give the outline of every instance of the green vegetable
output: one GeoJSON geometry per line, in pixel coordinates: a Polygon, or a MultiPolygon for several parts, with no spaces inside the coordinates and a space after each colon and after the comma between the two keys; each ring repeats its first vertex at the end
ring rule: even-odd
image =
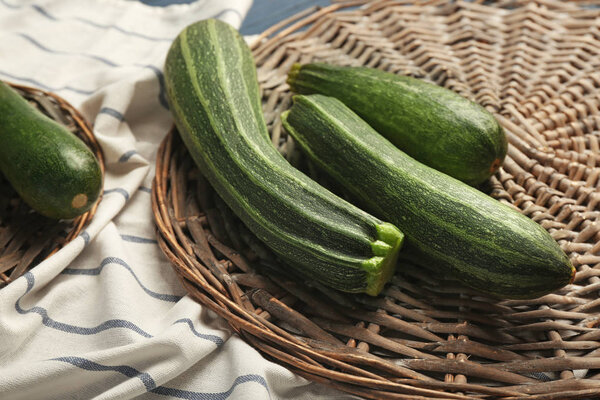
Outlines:
{"type": "Polygon", "coordinates": [[[27,204],[42,215],[57,219],[68,219],[73,218],[89,210],[96,201],[102,187],[102,174],[99,164],[94,155],[83,142],[63,126],[41,113],[5,83],[0,82],[0,170],[16,191],[27,204]]]}
{"type": "Polygon", "coordinates": [[[248,228],[280,257],[306,276],[337,289],[350,292],[365,292],[372,295],[378,294],[394,272],[398,252],[403,240],[403,234],[393,225],[381,221],[334,195],[290,165],[271,144],[261,108],[260,96],[253,58],[242,37],[231,26],[210,18],[193,24],[184,29],[174,41],[168,53],[165,65],[165,78],[168,99],[179,133],[195,162],[217,192],[248,228]]]}
{"type": "Polygon", "coordinates": [[[471,185],[480,184],[491,176],[501,165],[507,153],[507,140],[503,130],[494,117],[486,109],[447,89],[411,77],[401,76],[375,69],[359,67],[341,67],[324,64],[295,64],[290,70],[287,82],[295,92],[304,94],[317,93],[335,97],[340,100],[400,149],[421,162],[471,185]]]}
{"type": "Polygon", "coordinates": [[[406,243],[403,252],[415,261],[429,267],[445,268],[468,286],[501,298],[532,298],[549,293],[571,282],[575,271],[568,258],[545,229],[527,217],[466,184],[418,162],[398,149],[337,99],[320,95],[303,96],[297,95],[291,109],[282,115],[284,127],[312,160],[355,196],[374,215],[391,221],[406,234],[406,243]]]}

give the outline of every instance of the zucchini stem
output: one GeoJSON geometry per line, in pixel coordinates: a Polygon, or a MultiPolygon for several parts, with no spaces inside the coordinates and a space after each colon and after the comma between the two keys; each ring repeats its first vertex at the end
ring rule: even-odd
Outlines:
{"type": "Polygon", "coordinates": [[[399,252],[404,241],[404,234],[395,226],[389,223],[376,224],[377,235],[376,240],[371,243],[374,256],[360,265],[367,274],[367,287],[365,292],[370,295],[375,296],[380,293],[384,286],[391,278],[395,271],[399,252]]]}

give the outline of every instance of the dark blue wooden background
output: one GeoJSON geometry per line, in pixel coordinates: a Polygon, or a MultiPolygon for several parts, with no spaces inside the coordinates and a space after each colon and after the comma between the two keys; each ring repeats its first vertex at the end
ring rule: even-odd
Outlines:
{"type": "Polygon", "coordinates": [[[301,11],[316,5],[323,6],[331,4],[331,0],[254,0],[253,4],[246,17],[239,31],[244,35],[258,34],[265,30],[276,23],[301,11]]]}

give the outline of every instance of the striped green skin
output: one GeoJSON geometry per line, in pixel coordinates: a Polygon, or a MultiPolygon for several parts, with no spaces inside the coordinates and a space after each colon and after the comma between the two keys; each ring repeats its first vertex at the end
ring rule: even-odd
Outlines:
{"type": "Polygon", "coordinates": [[[451,177],[418,162],[399,150],[342,103],[334,98],[319,95],[294,96],[294,105],[281,116],[284,126],[310,158],[357,198],[372,214],[391,221],[406,234],[405,250],[409,257],[425,266],[443,268],[470,287],[501,298],[532,298],[549,293],[571,282],[575,271],[568,258],[548,233],[540,225],[518,212],[475,189],[451,177]]]}
{"type": "Polygon", "coordinates": [[[0,81],[0,170],[23,200],[32,208],[42,215],[55,219],[71,219],[89,210],[96,201],[102,188],[102,173],[98,162],[94,155],[84,143],[62,125],[47,117],[31,105],[10,87],[0,81]]]}
{"type": "Polygon", "coordinates": [[[238,32],[225,23],[210,19],[193,24],[184,29],[174,41],[168,53],[165,65],[165,79],[168,100],[179,132],[195,162],[217,192],[248,228],[280,257],[304,275],[336,289],[351,292],[365,292],[372,295],[378,294],[394,272],[398,251],[403,241],[403,234],[393,225],[381,221],[334,195],[290,165],[271,143],[261,109],[260,96],[252,55],[238,32]]]}
{"type": "Polygon", "coordinates": [[[317,93],[334,97],[342,101],[381,134],[410,156],[427,165],[471,185],[480,184],[490,177],[501,165],[507,153],[507,140],[503,130],[491,113],[477,104],[447,89],[413,78],[364,67],[341,67],[324,64],[295,64],[289,73],[287,81],[293,90],[302,94],[317,93]]]}

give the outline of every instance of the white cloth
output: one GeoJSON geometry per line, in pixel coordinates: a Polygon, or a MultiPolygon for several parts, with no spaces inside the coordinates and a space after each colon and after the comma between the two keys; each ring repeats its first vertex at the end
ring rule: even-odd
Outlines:
{"type": "Polygon", "coordinates": [[[170,42],[185,25],[214,15],[238,28],[252,0],[227,0],[201,1],[155,8],[133,0],[0,0],[0,79],[39,87],[56,93],[68,100],[92,123],[106,159],[105,193],[94,219],[82,234],[53,256],[0,291],[0,399],[145,399],[176,398],[191,399],[301,399],[350,397],[307,381],[268,361],[230,331],[226,322],[185,296],[185,292],[155,241],[150,196],[156,150],[172,123],[166,104],[161,71],[170,42]]]}

